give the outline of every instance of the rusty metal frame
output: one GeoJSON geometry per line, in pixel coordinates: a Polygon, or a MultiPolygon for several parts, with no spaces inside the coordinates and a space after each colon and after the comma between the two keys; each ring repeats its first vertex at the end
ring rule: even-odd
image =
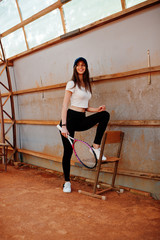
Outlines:
{"type": "Polygon", "coordinates": [[[9,67],[14,66],[7,60],[6,60],[2,43],[0,38],[0,46],[2,54],[2,59],[0,60],[4,63],[4,67],[1,73],[1,75],[4,70],[6,73],[6,74],[8,86],[7,86],[3,83],[0,80],[0,85],[7,90],[7,96],[6,100],[2,103],[2,98],[1,101],[1,117],[0,115],[1,121],[1,129],[3,129],[2,134],[2,140],[5,145],[6,141],[7,143],[11,148],[12,152],[7,161],[7,163],[11,161],[11,159],[14,161],[16,161],[16,153],[17,149],[16,138],[16,129],[15,116],[15,112],[13,95],[11,79],[9,67]],[[4,113],[11,121],[9,128],[5,131],[4,120],[4,113]],[[5,105],[10,99],[11,113],[10,115],[6,110],[2,109],[5,105]],[[6,137],[7,133],[12,130],[13,134],[12,144],[6,137]],[[13,156],[13,160],[12,158],[13,156]]]}

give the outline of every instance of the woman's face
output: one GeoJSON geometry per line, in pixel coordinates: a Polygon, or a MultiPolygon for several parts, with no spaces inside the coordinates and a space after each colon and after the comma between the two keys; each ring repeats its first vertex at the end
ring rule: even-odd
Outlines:
{"type": "Polygon", "coordinates": [[[85,63],[83,61],[79,61],[76,66],[77,73],[80,75],[83,75],[85,73],[86,67],[85,63]]]}

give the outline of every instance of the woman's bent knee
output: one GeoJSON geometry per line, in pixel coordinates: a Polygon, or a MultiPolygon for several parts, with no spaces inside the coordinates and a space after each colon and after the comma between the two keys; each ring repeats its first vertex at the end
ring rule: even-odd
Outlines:
{"type": "Polygon", "coordinates": [[[109,121],[110,117],[110,115],[107,111],[103,111],[102,114],[104,119],[106,119],[106,121],[109,121]]]}

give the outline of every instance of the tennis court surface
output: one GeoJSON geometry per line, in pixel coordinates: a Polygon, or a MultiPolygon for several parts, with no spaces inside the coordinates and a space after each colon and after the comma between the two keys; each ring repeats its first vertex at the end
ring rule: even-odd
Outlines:
{"type": "Polygon", "coordinates": [[[72,194],[64,194],[62,191],[63,176],[53,172],[48,172],[43,169],[38,168],[32,169],[25,166],[16,168],[12,166],[8,166],[8,172],[0,172],[0,240],[59,240],[63,239],[70,240],[101,240],[99,239],[110,240],[125,239],[130,240],[134,239],[139,240],[143,239],[148,240],[156,240],[160,239],[160,201],[154,200],[153,198],[134,194],[126,191],[122,195],[115,192],[108,192],[106,195],[108,200],[104,201],[79,194],[78,189],[89,190],[93,188],[81,179],[72,177],[72,194]]]}

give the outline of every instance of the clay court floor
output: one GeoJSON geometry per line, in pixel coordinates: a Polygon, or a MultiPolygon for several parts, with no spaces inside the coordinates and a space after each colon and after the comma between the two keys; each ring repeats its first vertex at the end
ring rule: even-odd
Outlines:
{"type": "Polygon", "coordinates": [[[0,240],[59,240],[63,239],[70,240],[117,240],[122,239],[133,240],[131,239],[139,240],[143,239],[148,240],[152,239],[156,240],[160,239],[160,202],[149,197],[134,194],[126,191],[122,195],[115,192],[107,192],[107,200],[105,201],[89,197],[78,193],[78,189],[87,190],[92,189],[86,182],[78,179],[72,181],[72,194],[63,194],[62,189],[63,177],[55,172],[51,173],[41,169],[32,169],[24,166],[19,168],[9,166],[7,172],[0,172],[0,240]]]}

